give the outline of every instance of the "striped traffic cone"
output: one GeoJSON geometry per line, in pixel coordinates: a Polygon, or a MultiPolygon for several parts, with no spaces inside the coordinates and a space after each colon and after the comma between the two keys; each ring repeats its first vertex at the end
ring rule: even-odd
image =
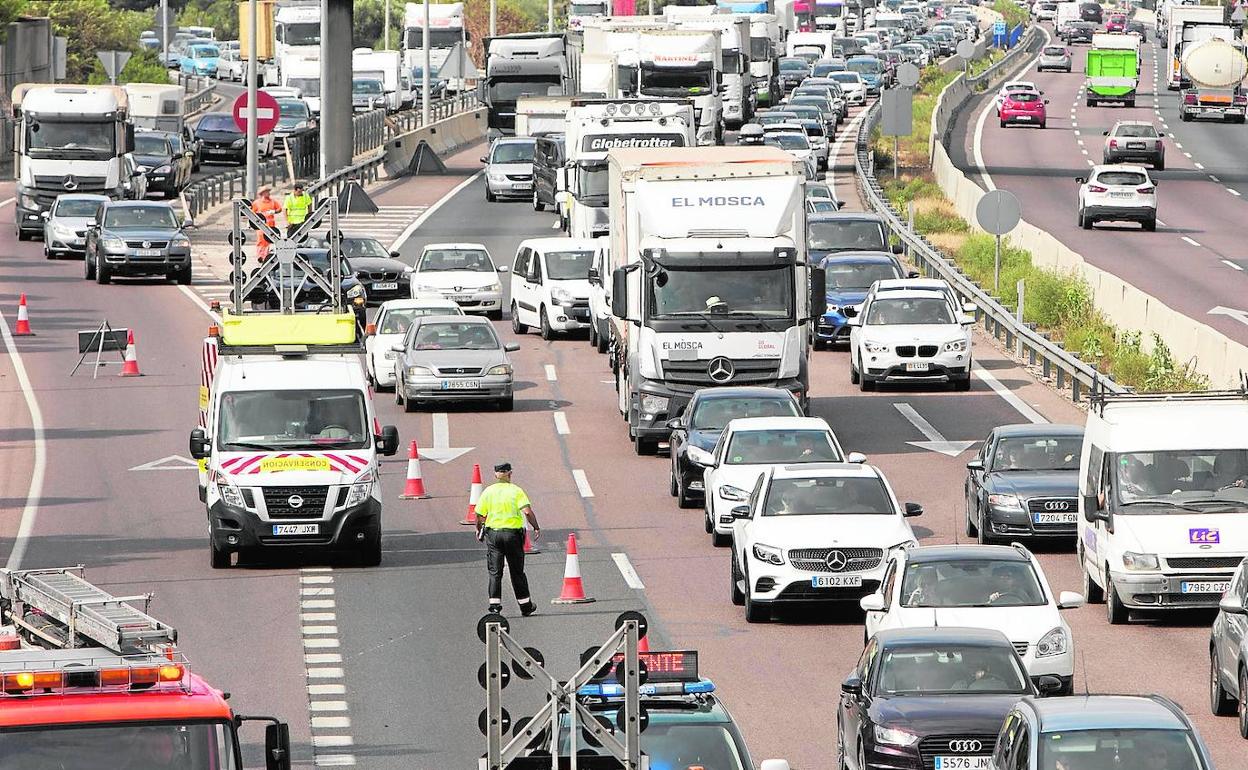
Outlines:
{"type": "Polygon", "coordinates": [[[124,377],[141,376],[138,365],[135,341],[133,331],[129,330],[128,332],[125,356],[120,375],[124,377]]]}
{"type": "Polygon", "coordinates": [[[16,324],[13,334],[15,336],[34,336],[29,323],[27,305],[27,298],[24,292],[20,296],[16,324]]]}
{"type": "Polygon", "coordinates": [[[399,498],[404,499],[425,499],[430,497],[425,488],[421,471],[417,442],[413,439],[410,444],[405,489],[399,498]]]}
{"type": "Polygon", "coordinates": [[[534,542],[531,537],[531,530],[526,526],[525,529],[524,552],[526,554],[540,554],[541,551],[534,542]]]}
{"type": "Polygon", "coordinates": [[[650,648],[648,640],[648,636],[644,636],[639,639],[638,650],[639,653],[646,653],[650,652],[650,648]]]}
{"type": "Polygon", "coordinates": [[[588,603],[596,600],[586,597],[579,567],[579,561],[575,534],[570,532],[567,545],[567,557],[561,595],[557,598],[552,600],[552,604],[571,604],[588,603]]]}
{"type": "Polygon", "coordinates": [[[460,522],[462,525],[475,526],[476,522],[476,507],[481,495],[483,487],[481,471],[479,464],[474,464],[470,492],[470,496],[467,510],[465,518],[460,522]]]}

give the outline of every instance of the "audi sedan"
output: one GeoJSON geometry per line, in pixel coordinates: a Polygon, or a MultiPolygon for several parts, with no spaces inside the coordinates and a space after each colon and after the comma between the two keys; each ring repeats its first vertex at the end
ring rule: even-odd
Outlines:
{"type": "Polygon", "coordinates": [[[1078,477],[1083,431],[1078,425],[1028,424],[999,426],[991,432],[974,459],[967,463],[968,472],[965,484],[965,532],[970,537],[978,537],[980,543],[1015,540],[1026,537],[1059,537],[1074,542],[1078,509],[1078,477]]]}

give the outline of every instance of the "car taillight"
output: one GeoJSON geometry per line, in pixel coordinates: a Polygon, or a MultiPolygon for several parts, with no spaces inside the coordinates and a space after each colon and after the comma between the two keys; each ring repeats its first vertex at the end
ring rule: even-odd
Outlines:
{"type": "Polygon", "coordinates": [[[1239,105],[1248,104],[1248,95],[1240,94],[1234,96],[1232,100],[1234,104],[1239,105]]]}
{"type": "Polygon", "coordinates": [[[1097,185],[1090,185],[1087,191],[1094,193],[1102,193],[1107,192],[1107,188],[1103,186],[1097,185]]]}
{"type": "Polygon", "coordinates": [[[1153,194],[1155,191],[1155,186],[1150,185],[1137,188],[1137,192],[1144,194],[1153,194]]]}
{"type": "Polygon", "coordinates": [[[1118,146],[1116,139],[1111,138],[1108,144],[1111,149],[1116,149],[1118,146]]]}
{"type": "Polygon", "coordinates": [[[1185,104],[1197,104],[1197,96],[1195,93],[1187,92],[1183,94],[1183,100],[1185,104]]]}

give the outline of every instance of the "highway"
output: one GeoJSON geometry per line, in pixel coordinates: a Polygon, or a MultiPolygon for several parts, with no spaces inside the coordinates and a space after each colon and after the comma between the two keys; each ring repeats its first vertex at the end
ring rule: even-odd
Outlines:
{"type": "Polygon", "coordinates": [[[1049,101],[1047,129],[1000,128],[992,111],[992,94],[982,95],[961,112],[952,133],[951,159],[982,186],[990,184],[1018,195],[1025,220],[1048,232],[1096,266],[1118,276],[1185,315],[1212,326],[1238,342],[1248,342],[1248,326],[1236,317],[1209,313],[1216,307],[1244,310],[1248,263],[1242,244],[1242,221],[1248,210],[1242,198],[1248,178],[1248,133],[1243,125],[1178,120],[1178,93],[1166,90],[1164,61],[1158,63],[1155,36],[1150,28],[1149,42],[1142,47],[1140,90],[1135,107],[1087,106],[1082,91],[1084,46],[1072,46],[1073,73],[1037,73],[1032,65],[1016,78],[1035,81],[1049,101]],[[1158,231],[1145,234],[1137,224],[1100,223],[1090,232],[1079,229],[1076,219],[1078,184],[1073,180],[1101,161],[1104,133],[1118,120],[1147,120],[1167,135],[1166,170],[1149,173],[1158,182],[1158,231]]]}
{"type": "MultiPolygon", "coordinates": [[[[201,342],[210,319],[202,302],[223,296],[222,282],[205,265],[220,263],[220,232],[197,230],[196,284],[187,291],[155,281],[124,281],[106,287],[82,281],[80,262],[46,262],[38,244],[14,242],[6,205],[0,217],[0,308],[11,328],[18,292],[28,293],[36,336],[12,340],[30,385],[25,391],[17,357],[0,355],[0,407],[8,417],[0,436],[0,558],[23,568],[87,563],[92,580],[121,592],[155,591],[154,613],[178,627],[191,662],[247,713],[274,713],[291,721],[299,766],[339,764],[384,769],[469,766],[485,748],[475,722],[484,700],[475,678],[483,657],[474,626],[485,609],[484,550],[462,525],[472,465],[512,461],[542,520],[545,536],[529,570],[540,613],[525,619],[507,604],[513,635],[542,651],[553,672],[570,675],[582,650],[606,638],[619,611],[639,608],[651,618],[653,648],[694,648],[744,732],[755,760],[783,756],[803,770],[836,766],[834,711],[840,683],[862,650],[861,613],[854,608],[780,614],[771,624],[749,626],[728,599],[728,552],[711,546],[698,510],[679,510],[667,492],[668,459],[635,456],[617,414],[609,369],[581,337],[544,342],[534,334],[518,339],[516,409],[511,415],[465,409],[407,415],[379,395],[380,422],[398,425],[402,441],[465,451],[447,462],[422,463],[432,500],[400,501],[406,453],[384,463],[385,534],[383,566],[367,570],[318,559],[220,572],[209,569],[202,504],[196,500],[194,472],[182,467],[194,418],[201,342]],[[75,359],[74,332],[104,321],[136,330],[144,378],[119,380],[114,369],[68,376],[75,359]],[[594,604],[552,607],[564,568],[563,544],[569,532],[578,534],[585,586],[594,604]],[[29,537],[13,540],[24,523],[29,537]]],[[[898,407],[907,403],[948,441],[977,441],[996,425],[1034,420],[1082,422],[1082,413],[977,338],[975,354],[981,369],[970,393],[901,388],[863,395],[849,385],[845,351],[818,352],[812,365],[812,413],[829,420],[847,450],[865,452],[886,474],[902,500],[924,504],[915,530],[923,543],[953,543],[962,532],[964,466],[972,449],[950,456],[912,445],[926,437],[898,407]]],[[[1233,767],[1243,750],[1232,720],[1208,717],[1205,690],[1208,613],[1141,619],[1112,631],[1095,605],[1068,613],[1082,661],[1077,690],[1166,693],[1187,706],[1223,767],[1233,767]]],[[[385,211],[423,212],[399,251],[410,264],[426,242],[482,241],[500,263],[509,264],[521,238],[552,235],[553,215],[535,213],[525,203],[485,203],[476,147],[452,157],[447,175],[382,184],[373,194],[385,211]]],[[[1044,134],[1010,132],[1009,148],[1036,146],[1035,163],[1074,137],[1069,125],[1056,120],[1044,134]]],[[[1041,557],[1054,590],[1079,590],[1080,579],[1072,553],[1052,546],[1041,557]]],[[[1164,186],[1166,233],[1182,221],[1173,188],[1212,182],[1181,178],[1182,160],[1171,154],[1177,180],[1164,186]]],[[[541,702],[515,680],[505,694],[513,717],[541,702]]],[[[1055,107],[1071,102],[1078,78],[1045,86],[1055,107]]],[[[1111,245],[1155,236],[1112,231],[1093,235],[1111,245]]],[[[1045,193],[1024,197],[1024,211],[1035,222],[1045,193]]],[[[1002,169],[994,141],[985,145],[995,179],[1002,169]]],[[[1046,192],[1071,223],[1055,186],[1046,192]]],[[[496,326],[506,342],[515,339],[506,320],[496,326]]],[[[1049,178],[1069,196],[1073,180],[1049,178]]],[[[848,179],[838,173],[837,190],[848,198],[848,179]]],[[[1199,275],[1193,260],[1174,268],[1199,275]]]]}

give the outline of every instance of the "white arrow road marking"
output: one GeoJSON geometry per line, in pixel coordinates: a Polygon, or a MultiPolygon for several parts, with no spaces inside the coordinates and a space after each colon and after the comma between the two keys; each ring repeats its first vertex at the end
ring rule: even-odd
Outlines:
{"type": "Polygon", "coordinates": [[[630,561],[626,553],[613,553],[612,557],[616,564],[624,580],[629,587],[635,589],[644,589],[645,587],[630,561]]]}
{"type": "Polygon", "coordinates": [[[925,419],[912,407],[907,403],[893,403],[894,407],[917,429],[929,440],[923,441],[907,441],[910,445],[940,453],[950,457],[956,457],[977,441],[953,441],[947,440],[925,419]]]}
{"type": "Polygon", "coordinates": [[[192,459],[180,456],[175,454],[132,467],[129,471],[158,471],[181,470],[198,470],[198,464],[192,459]]]}
{"type": "Polygon", "coordinates": [[[422,458],[430,459],[441,464],[445,464],[471,451],[475,447],[459,448],[450,448],[449,431],[449,418],[447,413],[432,413],[433,429],[433,447],[421,451],[422,458]]]}
{"type": "Polygon", "coordinates": [[[1234,309],[1221,306],[1216,306],[1207,313],[1211,315],[1223,315],[1228,316],[1248,325],[1248,311],[1234,309]]]}

